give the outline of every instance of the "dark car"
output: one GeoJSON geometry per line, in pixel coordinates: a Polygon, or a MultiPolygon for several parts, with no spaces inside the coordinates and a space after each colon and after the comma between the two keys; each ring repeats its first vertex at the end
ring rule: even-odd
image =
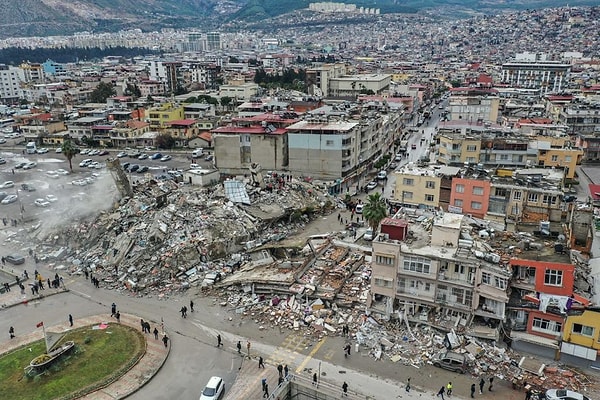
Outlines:
{"type": "Polygon", "coordinates": [[[150,158],[153,160],[161,159],[164,156],[160,153],[157,153],[153,154],[150,158]]]}
{"type": "Polygon", "coordinates": [[[130,163],[128,162],[126,162],[122,164],[122,168],[126,171],[127,171],[130,165],[130,163]]]}
{"type": "Polygon", "coordinates": [[[573,195],[566,195],[563,197],[563,201],[568,203],[573,202],[577,200],[577,196],[573,195]]]}
{"type": "Polygon", "coordinates": [[[144,173],[148,171],[149,170],[148,166],[141,166],[137,171],[137,173],[144,173]]]}
{"type": "Polygon", "coordinates": [[[37,190],[31,185],[26,183],[22,183],[24,184],[21,184],[21,189],[25,191],[31,192],[37,190]]]}
{"type": "Polygon", "coordinates": [[[12,264],[17,265],[23,264],[25,261],[24,257],[19,255],[9,255],[5,257],[5,261],[12,264]]]}
{"type": "Polygon", "coordinates": [[[109,151],[105,150],[100,151],[97,155],[99,156],[102,156],[109,155],[109,151]]]}
{"type": "Polygon", "coordinates": [[[138,170],[141,167],[137,164],[133,164],[131,165],[130,165],[128,169],[129,169],[130,172],[134,172],[138,170]]]}

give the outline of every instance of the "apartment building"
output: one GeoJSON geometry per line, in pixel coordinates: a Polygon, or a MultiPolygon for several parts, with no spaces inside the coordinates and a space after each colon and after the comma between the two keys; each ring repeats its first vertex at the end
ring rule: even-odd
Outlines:
{"type": "Polygon", "coordinates": [[[465,214],[482,219],[486,217],[488,211],[491,185],[489,179],[466,178],[462,177],[453,177],[452,184],[450,203],[447,211],[461,214],[465,214]]]}
{"type": "Polygon", "coordinates": [[[329,85],[330,79],[342,76],[347,74],[347,65],[339,63],[341,64],[324,64],[318,65],[306,70],[306,81],[308,94],[312,96],[325,97],[329,97],[329,85]]]}
{"type": "MultiPolygon", "coordinates": [[[[429,324],[443,330],[471,331],[472,335],[498,339],[497,325],[504,320],[510,271],[497,264],[498,256],[491,254],[477,258],[473,250],[478,246],[463,225],[464,216],[450,213],[439,213],[430,221],[411,224],[408,238],[395,235],[396,230],[387,230],[382,224],[382,230],[390,233],[380,234],[373,242],[373,256],[371,282],[371,292],[367,302],[369,309],[386,317],[397,317],[429,324]],[[473,325],[478,325],[476,330],[471,329],[473,325]]],[[[397,214],[394,219],[401,217],[397,214]]]]}
{"type": "Polygon", "coordinates": [[[11,104],[18,101],[18,99],[22,97],[21,82],[19,72],[20,72],[19,68],[0,64],[0,102],[7,104],[11,104]]]}
{"type": "Polygon", "coordinates": [[[168,123],[173,121],[182,120],[184,115],[184,107],[181,105],[170,103],[165,103],[155,107],[153,107],[148,110],[148,119],[150,124],[150,128],[156,130],[163,129],[168,126],[168,123]]]}
{"type": "Polygon", "coordinates": [[[407,165],[393,173],[395,176],[395,184],[392,201],[394,203],[405,207],[425,209],[436,209],[445,204],[451,204],[451,199],[449,191],[441,189],[451,186],[452,179],[459,173],[460,168],[456,167],[443,166],[427,167],[419,167],[412,165],[407,165]]]}
{"type": "Polygon", "coordinates": [[[486,122],[495,123],[498,121],[500,100],[496,90],[489,88],[468,87],[450,88],[450,96],[447,108],[449,112],[449,118],[453,121],[464,121],[469,124],[476,123],[482,123],[486,122]]]}
{"type": "Polygon", "coordinates": [[[391,80],[391,74],[360,74],[358,75],[349,75],[329,78],[327,97],[355,97],[362,93],[367,93],[380,94],[389,89],[391,80]]]}
{"type": "Polygon", "coordinates": [[[592,361],[596,361],[600,350],[600,309],[597,307],[591,307],[583,310],[572,309],[568,311],[566,319],[563,324],[562,341],[560,345],[561,354],[567,354],[592,361]]]}
{"type": "Polygon", "coordinates": [[[556,93],[562,92],[567,86],[571,69],[571,65],[566,63],[551,61],[528,59],[530,60],[516,60],[502,64],[501,83],[520,88],[536,89],[540,90],[541,94],[556,93]]]}

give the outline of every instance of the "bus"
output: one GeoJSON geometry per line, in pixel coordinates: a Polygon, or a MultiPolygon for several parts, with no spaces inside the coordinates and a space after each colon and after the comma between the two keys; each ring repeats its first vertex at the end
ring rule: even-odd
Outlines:
{"type": "Polygon", "coordinates": [[[9,126],[15,123],[15,120],[12,118],[7,118],[3,119],[0,119],[0,128],[8,127],[9,126]]]}

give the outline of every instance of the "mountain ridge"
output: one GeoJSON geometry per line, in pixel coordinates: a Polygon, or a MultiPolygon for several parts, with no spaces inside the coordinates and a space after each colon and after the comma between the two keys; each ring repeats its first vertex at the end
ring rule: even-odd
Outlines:
{"type": "MultiPolygon", "coordinates": [[[[217,29],[224,21],[230,24],[260,21],[308,7],[310,0],[17,0],[0,0],[3,12],[0,16],[0,38],[33,36],[66,35],[81,31],[112,32],[123,29],[140,28],[145,31],[157,30],[163,28],[192,28],[217,29]]],[[[489,13],[501,11],[566,6],[586,6],[599,5],[596,0],[422,0],[338,0],[337,2],[355,4],[359,7],[379,8],[382,13],[414,13],[425,10],[454,7],[458,9],[489,13]]]]}

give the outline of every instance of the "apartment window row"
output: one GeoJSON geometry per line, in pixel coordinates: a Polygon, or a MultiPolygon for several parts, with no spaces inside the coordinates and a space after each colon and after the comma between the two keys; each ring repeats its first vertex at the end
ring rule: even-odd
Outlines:
{"type": "Polygon", "coordinates": [[[392,257],[385,256],[381,255],[377,255],[376,254],[375,259],[376,264],[383,265],[394,265],[394,258],[392,257]]]}
{"type": "Polygon", "coordinates": [[[545,319],[537,317],[534,317],[532,326],[532,330],[544,333],[551,334],[556,334],[562,332],[562,323],[560,322],[545,319]]]}
{"type": "Polygon", "coordinates": [[[393,279],[385,277],[380,277],[382,278],[375,277],[374,282],[375,286],[387,288],[392,288],[393,286],[393,279]]]}
{"type": "Polygon", "coordinates": [[[486,285],[493,286],[502,290],[505,290],[507,286],[507,280],[493,275],[490,273],[486,272],[482,272],[481,282],[486,285]]]}
{"type": "Polygon", "coordinates": [[[404,270],[414,272],[426,274],[430,274],[431,264],[431,260],[423,257],[413,256],[408,256],[404,258],[403,267],[404,270]]]}

